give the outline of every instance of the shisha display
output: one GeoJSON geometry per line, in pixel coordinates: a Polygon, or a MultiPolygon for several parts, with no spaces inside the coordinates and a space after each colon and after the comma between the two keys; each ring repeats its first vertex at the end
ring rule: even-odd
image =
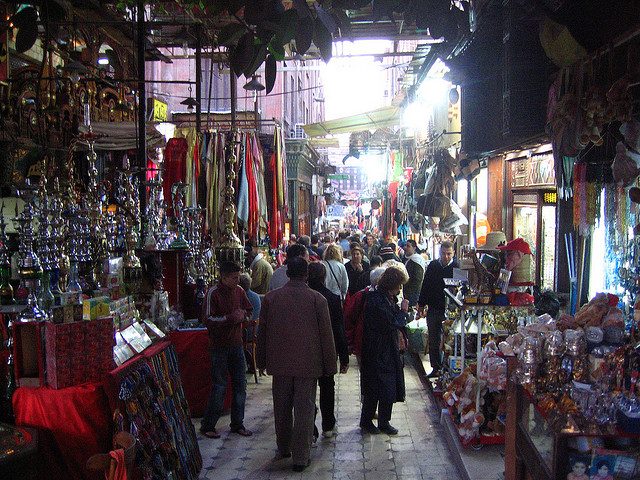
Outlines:
{"type": "Polygon", "coordinates": [[[86,212],[89,246],[88,244],[89,256],[86,274],[93,287],[100,288],[103,282],[103,272],[104,262],[107,257],[107,241],[104,223],[103,206],[103,193],[98,183],[98,172],[96,167],[97,155],[94,149],[95,142],[100,136],[93,132],[89,120],[88,131],[79,134],[79,140],[88,145],[89,151],[87,155],[87,172],[88,178],[83,211],[86,212]]]}
{"type": "Polygon", "coordinates": [[[13,288],[10,282],[11,274],[11,263],[8,246],[8,239],[6,235],[6,228],[7,224],[4,218],[4,201],[0,210],[0,305],[11,305],[15,303],[13,292],[13,288]]]}
{"type": "Polygon", "coordinates": [[[235,151],[237,143],[236,139],[237,135],[236,131],[231,133],[233,141],[228,143],[230,144],[226,172],[226,183],[224,195],[224,199],[222,219],[223,225],[223,231],[220,237],[219,242],[215,249],[215,254],[217,262],[231,261],[242,265],[244,262],[244,248],[235,230],[237,214],[234,202],[235,198],[235,191],[233,184],[237,176],[235,171],[237,160],[235,151]]]}
{"type": "Polygon", "coordinates": [[[195,283],[196,287],[196,301],[197,305],[201,305],[205,295],[206,285],[211,279],[209,273],[210,271],[208,259],[210,256],[202,237],[202,233],[204,225],[204,210],[200,207],[195,207],[187,210],[187,240],[189,244],[189,249],[185,256],[185,281],[188,283],[195,283]]]}
{"type": "Polygon", "coordinates": [[[165,243],[168,236],[164,228],[164,203],[161,196],[162,188],[162,180],[161,173],[159,169],[157,174],[152,180],[142,183],[149,188],[149,198],[146,206],[145,219],[146,229],[143,244],[145,250],[162,250],[166,248],[165,243]]]}
{"type": "Polygon", "coordinates": [[[51,228],[49,237],[50,247],[49,245],[50,271],[50,287],[51,291],[54,296],[56,305],[58,305],[60,300],[61,286],[60,287],[61,273],[68,263],[68,258],[65,253],[63,248],[66,231],[66,224],[62,215],[64,202],[63,203],[60,187],[59,180],[56,176],[53,181],[52,193],[48,198],[47,206],[49,219],[51,228]]]}
{"type": "Polygon", "coordinates": [[[187,213],[185,210],[185,201],[188,184],[177,182],[172,185],[172,203],[177,232],[176,237],[170,244],[170,249],[185,249],[190,246],[184,236],[185,225],[187,218],[187,213]]]}
{"type": "Polygon", "coordinates": [[[34,217],[33,213],[34,209],[33,201],[35,192],[27,180],[24,188],[19,190],[18,195],[25,200],[23,211],[14,220],[19,240],[19,247],[18,272],[21,283],[26,289],[26,308],[22,311],[18,317],[18,322],[26,322],[43,321],[47,319],[47,314],[39,307],[37,296],[39,290],[42,273],[42,269],[39,258],[34,249],[34,217]]]}
{"type": "Polygon", "coordinates": [[[79,269],[79,264],[88,262],[90,259],[90,244],[87,235],[87,227],[88,221],[85,214],[75,204],[71,204],[66,214],[68,228],[67,241],[68,248],[69,268],[68,280],[65,288],[66,292],[72,292],[81,294],[83,288],[80,282],[79,269]]]}
{"type": "Polygon", "coordinates": [[[123,186],[124,192],[123,207],[125,215],[124,220],[124,244],[125,250],[123,258],[123,273],[124,281],[128,284],[130,289],[136,290],[140,285],[142,274],[141,261],[134,251],[138,247],[140,224],[140,205],[138,193],[139,189],[139,183],[133,177],[130,168],[129,160],[125,158],[123,166],[123,186]]]}
{"type": "Polygon", "coordinates": [[[39,200],[40,206],[38,218],[38,238],[37,242],[38,248],[38,253],[42,267],[42,281],[39,298],[39,303],[42,309],[49,314],[55,303],[55,298],[51,288],[51,272],[55,265],[55,261],[52,255],[52,239],[50,201],[47,191],[47,184],[46,175],[41,175],[41,186],[39,194],[39,200]]]}

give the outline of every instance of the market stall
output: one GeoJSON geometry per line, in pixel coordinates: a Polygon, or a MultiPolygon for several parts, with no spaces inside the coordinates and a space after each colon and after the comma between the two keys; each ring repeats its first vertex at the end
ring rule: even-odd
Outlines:
{"type": "Polygon", "coordinates": [[[640,406],[637,395],[637,382],[639,362],[637,328],[632,328],[631,335],[625,335],[626,324],[623,313],[618,307],[619,297],[599,293],[573,317],[564,313],[557,321],[546,314],[509,337],[500,350],[513,357],[509,360],[513,374],[510,378],[507,424],[508,434],[506,465],[508,479],[518,478],[515,472],[527,472],[534,478],[548,479],[561,478],[581,470],[593,476],[606,469],[611,478],[632,479],[640,475],[640,406]]]}
{"type": "Polygon", "coordinates": [[[174,457],[186,460],[178,466],[167,468],[166,473],[173,471],[179,478],[187,479],[196,478],[201,465],[200,455],[195,438],[195,431],[190,422],[188,406],[182,389],[174,347],[168,341],[161,341],[107,374],[104,382],[94,382],[58,389],[44,386],[37,388],[18,388],[13,397],[13,404],[17,425],[37,428],[42,433],[40,445],[44,456],[41,461],[42,471],[57,472],[52,478],[93,478],[85,466],[88,458],[94,454],[109,451],[112,431],[135,425],[136,435],[140,442],[138,448],[148,460],[137,465],[142,472],[153,471],[158,475],[156,455],[163,459],[168,452],[157,451],[154,443],[146,443],[145,438],[154,437],[160,440],[163,430],[166,436],[166,444],[174,453],[165,458],[174,457]],[[151,390],[145,402],[158,402],[155,410],[135,404],[143,400],[135,396],[138,388],[136,381],[144,380],[142,373],[153,376],[153,385],[161,390],[151,390]],[[168,423],[163,426],[145,419],[145,415],[153,415],[158,407],[163,413],[163,420],[173,425],[183,425],[184,429],[171,429],[168,423]]]}

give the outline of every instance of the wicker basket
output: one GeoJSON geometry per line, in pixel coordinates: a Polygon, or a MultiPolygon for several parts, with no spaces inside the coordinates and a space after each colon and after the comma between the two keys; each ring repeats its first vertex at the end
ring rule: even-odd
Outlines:
{"type": "Polygon", "coordinates": [[[530,254],[525,254],[523,257],[521,262],[513,269],[512,274],[509,285],[514,286],[525,286],[534,284],[533,261],[533,256],[530,254]]]}

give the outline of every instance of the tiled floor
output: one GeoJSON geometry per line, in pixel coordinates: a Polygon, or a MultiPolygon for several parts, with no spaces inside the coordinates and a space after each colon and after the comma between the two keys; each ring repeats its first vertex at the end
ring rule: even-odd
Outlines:
{"type": "MultiPolygon", "coordinates": [[[[405,367],[407,402],[395,404],[391,423],[400,430],[399,435],[392,437],[385,435],[362,435],[358,426],[360,410],[359,375],[354,360],[347,375],[336,375],[336,397],[337,435],[331,439],[320,438],[312,450],[310,466],[302,473],[294,473],[291,469],[290,460],[272,461],[276,451],[272,406],[270,377],[262,377],[257,386],[249,376],[245,425],[254,432],[253,437],[245,438],[228,432],[228,416],[221,418],[218,428],[223,435],[218,441],[198,436],[204,466],[200,479],[230,480],[235,479],[286,479],[301,478],[313,480],[407,480],[411,479],[458,480],[458,475],[449,455],[438,418],[439,412],[424,390],[412,366],[405,367]]],[[[199,419],[194,422],[199,428],[199,419]]]]}

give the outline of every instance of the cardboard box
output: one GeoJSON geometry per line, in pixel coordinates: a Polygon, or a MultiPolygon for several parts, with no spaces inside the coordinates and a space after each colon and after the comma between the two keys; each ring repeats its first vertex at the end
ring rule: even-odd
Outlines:
{"type": "Polygon", "coordinates": [[[83,305],[83,320],[95,320],[101,317],[110,316],[110,298],[106,296],[96,297],[84,300],[83,305]]]}
{"type": "Polygon", "coordinates": [[[53,389],[59,389],[87,382],[97,382],[102,381],[107,373],[114,368],[113,359],[113,347],[114,343],[113,320],[110,316],[92,321],[84,321],[62,324],[46,323],[46,346],[47,382],[53,389]]]}
{"type": "Polygon", "coordinates": [[[45,354],[43,340],[42,323],[36,322],[30,322],[28,323],[14,323],[12,329],[13,338],[14,372],[17,386],[22,387],[39,387],[45,385],[45,354]]]}

